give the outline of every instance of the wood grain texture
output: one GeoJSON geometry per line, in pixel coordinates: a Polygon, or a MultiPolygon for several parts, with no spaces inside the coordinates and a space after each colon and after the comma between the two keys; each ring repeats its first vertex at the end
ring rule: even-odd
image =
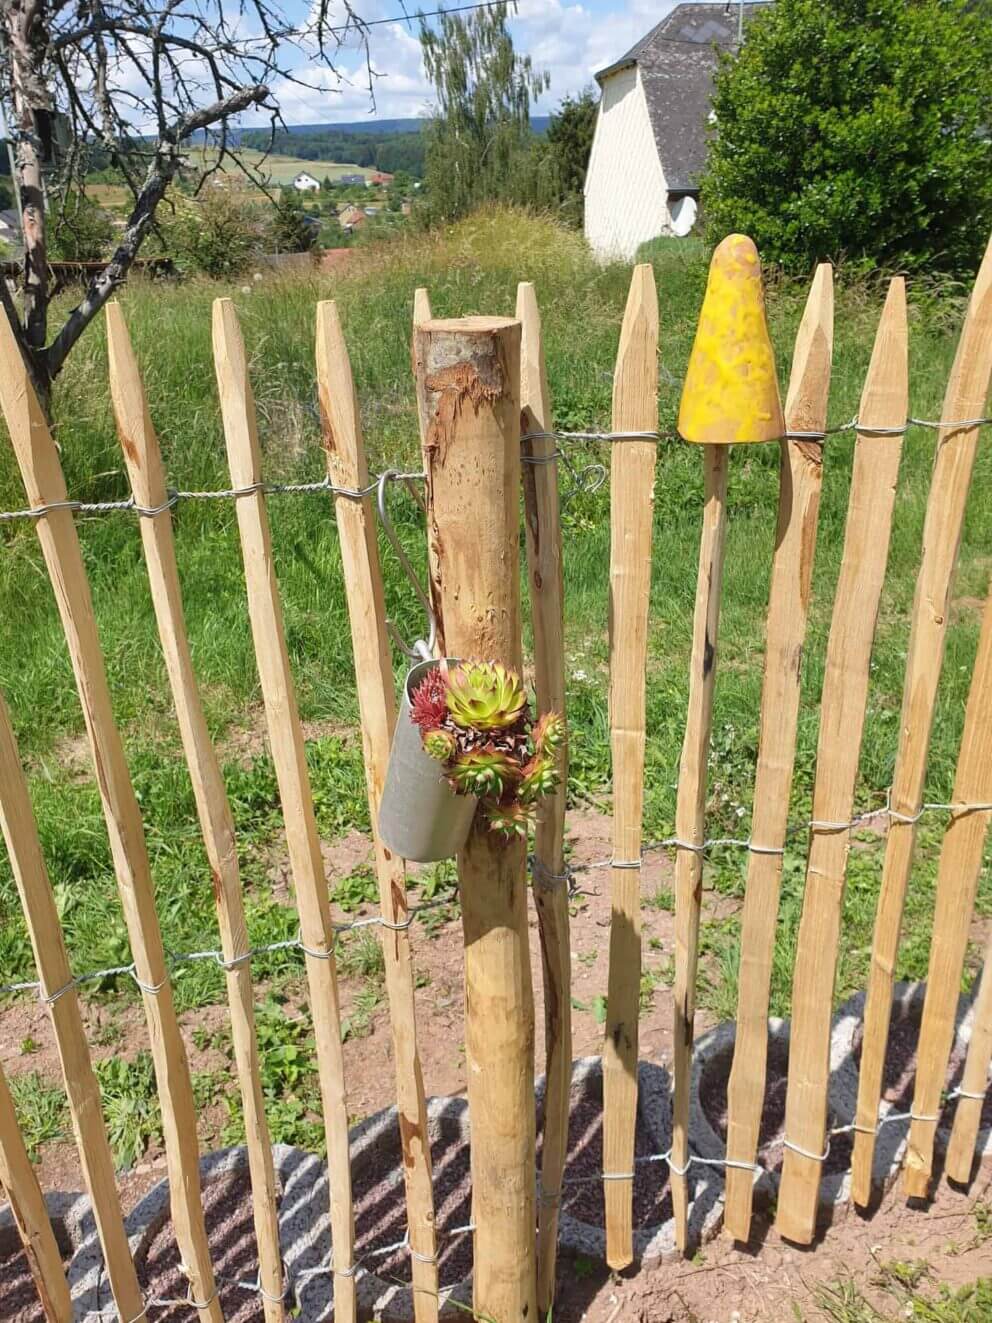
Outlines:
{"type": "Polygon", "coordinates": [[[113,1160],[103,1120],[101,1094],[92,1065],[76,988],[68,986],[72,977],[57,907],[44,859],[25,778],[5,701],[0,695],[0,824],[18,891],[61,1066],[77,1150],[115,1304],[122,1319],[137,1318],[142,1308],[142,1298],[127,1239],[116,1185],[113,1160]]]}
{"type": "MultiPolygon", "coordinates": [[[[908,1197],[927,1197],[931,1178],[934,1141],[954,1032],[956,1012],[970,927],[992,811],[952,813],[941,847],[926,994],[920,1030],[910,1132],[904,1164],[904,1191],[908,1197]]],[[[992,803],[992,590],[985,607],[968,700],[951,801],[961,806],[992,803]]]]}
{"type": "Polygon", "coordinates": [[[703,857],[699,850],[705,835],[705,806],[727,519],[727,487],[730,453],[727,446],[707,445],[703,449],[704,502],[693,625],[686,724],[680,763],[675,817],[676,835],[685,844],[677,849],[675,863],[675,969],[673,991],[673,1134],[670,1178],[675,1216],[677,1247],[684,1252],[688,1245],[688,1207],[689,1111],[701,899],[703,857]]]}
{"type": "Polygon", "coordinates": [[[992,934],[985,948],[982,976],[974,1005],[970,1042],[960,1087],[963,1093],[957,1100],[952,1130],[946,1156],[946,1173],[951,1180],[964,1184],[970,1181],[985,1096],[987,1092],[989,1067],[992,1062],[992,934]]]}
{"type": "MultiPolygon", "coordinates": [[[[980,430],[976,428],[939,430],[934,467],[924,526],[922,554],[913,608],[905,674],[899,743],[891,794],[891,808],[911,820],[921,806],[957,560],[980,430]]],[[[891,1014],[893,978],[916,837],[916,822],[890,818],[875,925],[866,1004],[852,1172],[852,1200],[863,1207],[871,1200],[875,1134],[891,1014]]],[[[992,246],[990,242],[972,294],[944,398],[942,419],[949,422],[983,415],[992,371],[992,246]]]]}
{"type": "MultiPolygon", "coordinates": [[[[353,1266],[354,1226],[349,1153],[348,1114],[343,1067],[340,1011],[330,907],[294,683],[289,660],[264,493],[259,491],[237,498],[236,509],[244,563],[249,615],[272,755],[283,810],[289,858],[299,912],[316,1043],[317,1064],[328,1153],[331,1228],[333,1248],[335,1318],[347,1323],[355,1322],[357,1304],[353,1266]]],[[[263,481],[254,399],[248,377],[246,355],[235,309],[230,299],[216,299],[213,306],[213,348],[232,486],[244,488],[263,481]]]]}
{"type": "MultiPolygon", "coordinates": [[[[567,1149],[572,1059],[570,926],[568,888],[565,877],[564,832],[568,747],[561,752],[561,783],[557,792],[542,802],[536,830],[533,893],[540,931],[544,993],[546,1083],[538,1224],[538,1308],[543,1318],[554,1304],[560,1198],[567,1149]]],[[[549,458],[556,452],[553,437],[522,442],[522,467],[529,588],[534,638],[534,670],[538,714],[554,710],[565,715],[565,690],[562,545],[557,464],[549,458]]],[[[521,324],[521,432],[551,431],[552,419],[537,298],[533,283],[518,284],[516,315],[521,324]]]]}
{"type": "MultiPolygon", "coordinates": [[[[632,1213],[633,1180],[622,1177],[633,1172],[638,1086],[638,1027],[641,960],[640,868],[645,744],[645,698],[656,443],[647,440],[615,442],[611,452],[610,651],[610,721],[613,780],[613,860],[638,866],[610,869],[611,915],[607,1012],[603,1052],[604,1146],[605,1201],[608,1265],[619,1270],[633,1260],[632,1213]]],[[[657,430],[658,303],[652,266],[643,263],[634,268],[623,321],[614,375],[612,424],[614,431],[657,430]]]]}
{"type": "Polygon", "coordinates": [[[43,1195],[19,1130],[12,1097],[4,1073],[0,1067],[0,1189],[6,1195],[40,1299],[46,1323],[72,1323],[74,1314],[66,1275],[43,1195]]]}
{"type": "MultiPolygon", "coordinates": [[[[752,840],[774,852],[783,849],[786,837],[800,702],[801,665],[807,625],[823,475],[823,443],[816,440],[782,440],[777,527],[770,582],[760,728],[751,831],[752,840]]],[[[783,862],[781,853],[750,853],[742,914],[736,1042],[728,1089],[727,1158],[735,1162],[755,1161],[766,1080],[768,1006],[783,862]]],[[[826,426],[833,346],[833,284],[830,264],[822,264],[817,269],[797,336],[785,412],[787,431],[822,432],[826,426]]],[[[749,1240],[754,1182],[751,1170],[726,1168],[725,1229],[733,1239],[749,1240]]]]}
{"type": "MultiPolygon", "coordinates": [[[[139,523],[153,606],[212,880],[224,961],[237,963],[225,971],[235,1064],[242,1102],[252,1193],[252,1205],[266,1323],[280,1323],[286,1317],[281,1299],[284,1287],[279,1242],[277,1187],[260,1073],[249,948],[233,819],[219,762],[209,734],[194,671],[185,620],[170,511],[166,509],[156,516],[140,518],[139,523]]],[[[162,459],[139,370],[120,306],[114,301],[106,307],[110,386],[118,435],[134,497],[139,505],[154,510],[167,502],[168,492],[162,459]]]]}
{"type": "MultiPolygon", "coordinates": [[[[137,977],[141,985],[160,1102],[174,1229],[194,1299],[203,1303],[200,1319],[222,1323],[207,1239],[200,1188],[196,1117],[187,1058],[176,1015],[155,904],[150,867],[141,817],[114,717],[89,585],[73,515],[62,507],[36,519],[36,530],[51,580],[82,707],[137,977]]],[[[39,506],[66,500],[67,492],[56,447],[6,318],[0,317],[0,400],[30,505],[39,506]]]]}
{"type": "Polygon", "coordinates": [[[866,708],[871,654],[886,565],[903,437],[874,434],[872,428],[899,427],[905,422],[908,404],[907,328],[904,281],[898,277],[891,282],[874,345],[861,402],[843,550],[826,657],[812,814],[815,826],[811,829],[804,900],[798,939],[793,986],[793,1009],[785,1129],[789,1141],[806,1152],[785,1149],[776,1225],[783,1237],[809,1244],[815,1232],[822,1164],[818,1157],[825,1150],[830,1031],[839,936],[850,831],[830,826],[851,820],[866,708]]]}
{"type": "MultiPolygon", "coordinates": [[[[371,496],[359,500],[337,496],[335,508],[350,621],[370,816],[383,922],[382,942],[392,1038],[393,1060],[412,1261],[414,1311],[417,1323],[434,1323],[438,1316],[438,1277],[428,1116],[417,1038],[410,932],[402,927],[409,919],[404,861],[385,848],[376,829],[396,715],[392,661],[386,628],[383,586],[376,536],[376,518],[371,496]]],[[[348,354],[335,302],[321,302],[317,307],[316,364],[327,472],[334,485],[355,489],[367,487],[369,476],[359,410],[348,354]]]]}
{"type": "MultiPolygon", "coordinates": [[[[519,555],[520,437],[520,325],[509,319],[473,317],[430,321],[416,327],[414,355],[427,487],[430,586],[438,614],[441,655],[497,661],[521,669],[519,555]]],[[[474,1308],[477,1314],[504,1323],[533,1323],[536,1318],[534,1040],[534,1011],[529,952],[524,840],[506,842],[478,817],[457,860],[465,950],[465,1043],[472,1139],[471,1151],[474,1236],[474,1308]]]]}

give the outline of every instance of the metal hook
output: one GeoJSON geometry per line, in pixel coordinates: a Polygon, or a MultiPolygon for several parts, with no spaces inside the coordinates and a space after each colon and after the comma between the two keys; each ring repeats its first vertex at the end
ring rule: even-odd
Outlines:
{"type": "Polygon", "coordinates": [[[411,585],[428,618],[429,626],[429,636],[426,642],[422,639],[417,640],[411,648],[402,638],[392,621],[386,622],[388,632],[395,645],[407,656],[415,661],[430,660],[434,655],[438,629],[437,620],[431,604],[396,533],[386,507],[386,488],[389,481],[403,478],[396,470],[387,470],[380,476],[377,486],[377,507],[382,526],[411,585]]]}

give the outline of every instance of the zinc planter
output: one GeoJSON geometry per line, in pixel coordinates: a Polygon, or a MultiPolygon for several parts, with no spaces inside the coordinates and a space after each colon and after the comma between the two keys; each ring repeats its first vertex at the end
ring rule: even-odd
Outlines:
{"type": "MultiPolygon", "coordinates": [[[[439,764],[424,751],[419,730],[411,718],[411,695],[427,674],[442,663],[433,659],[416,664],[407,676],[395,729],[379,816],[379,835],[388,848],[406,860],[423,863],[442,861],[457,854],[467,839],[478,801],[474,796],[456,794],[443,777],[439,764]]],[[[457,665],[457,659],[448,659],[448,665],[457,665]]]]}

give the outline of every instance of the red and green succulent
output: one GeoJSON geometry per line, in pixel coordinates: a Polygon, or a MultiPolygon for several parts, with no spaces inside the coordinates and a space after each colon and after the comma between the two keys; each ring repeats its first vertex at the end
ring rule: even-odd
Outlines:
{"type": "Polygon", "coordinates": [[[539,801],[557,790],[561,775],[561,757],[566,735],[564,719],[558,712],[546,712],[536,723],[532,718],[522,682],[516,671],[495,662],[468,661],[451,668],[434,666],[411,694],[411,718],[420,730],[425,751],[438,762],[455,793],[476,796],[490,828],[508,837],[526,837],[539,801]]]}

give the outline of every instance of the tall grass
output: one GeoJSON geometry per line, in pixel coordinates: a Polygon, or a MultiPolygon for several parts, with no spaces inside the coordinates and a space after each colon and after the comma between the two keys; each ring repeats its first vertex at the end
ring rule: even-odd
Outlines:
{"type": "MultiPolygon", "coordinates": [[[[565,429],[605,427],[609,423],[612,370],[630,268],[595,265],[578,237],[542,220],[496,210],[443,232],[360,252],[348,273],[301,279],[250,278],[231,288],[196,281],[176,286],[132,282],[121,294],[173,485],[196,490],[228,484],[210,350],[210,304],[220,294],[234,298],[248,346],[269,478],[321,476],[313,354],[315,303],[337,298],[349,343],[372,468],[419,463],[408,341],[413,289],[427,285],[436,315],[510,312],[519,279],[535,281],[542,310],[556,422],[565,429]]],[[[82,723],[65,648],[34,531],[28,523],[0,528],[0,674],[31,774],[36,807],[76,968],[119,961],[127,947],[95,790],[78,746],[82,723]]],[[[213,933],[212,897],[170,705],[134,520],[125,515],[79,521],[113,692],[148,829],[167,945],[202,944],[213,933]]],[[[334,520],[325,497],[272,497],[275,561],[303,715],[317,724],[310,754],[322,829],[329,836],[365,821],[359,747],[337,729],[355,722],[357,710],[334,520]]],[[[712,826],[746,832],[757,737],[764,619],[777,494],[777,446],[738,448],[731,465],[729,540],[711,770],[712,826]]],[[[667,441],[659,450],[652,588],[646,803],[647,834],[670,827],[683,722],[701,499],[701,459],[696,448],[667,441]]],[[[183,503],[176,512],[177,543],[194,657],[215,736],[258,727],[259,695],[246,616],[237,532],[231,503],[183,503]]],[[[576,495],[566,513],[567,644],[574,794],[608,800],[609,774],[606,704],[608,493],[576,495]]],[[[908,434],[874,664],[859,797],[877,803],[892,774],[908,624],[935,433],[916,429],[908,434]]],[[[103,327],[90,330],[56,388],[55,421],[70,493],[90,501],[120,497],[126,485],[109,404],[103,327]]],[[[992,541],[992,506],[981,498],[992,475],[992,451],[980,448],[958,582],[962,604],[953,614],[931,760],[928,796],[948,797],[977,632],[977,613],[967,600],[985,592],[992,541]]],[[[811,792],[824,647],[843,534],[853,439],[847,433],[829,440],[796,776],[795,812],[805,812],[811,792]]],[[[292,916],[273,899],[267,868],[280,826],[274,779],[265,751],[228,765],[256,941],[293,933],[292,916]]],[[[660,410],[662,427],[672,426],[706,276],[707,254],[698,242],[652,244],[661,307],[660,410]]],[[[919,416],[937,415],[963,313],[965,290],[920,282],[910,287],[911,408],[919,416]]],[[[880,286],[840,282],[831,417],[837,423],[855,414],[881,303],[880,286]]],[[[860,978],[878,874],[877,850],[853,889],[841,988],[860,978]]],[[[30,956],[6,862],[0,863],[0,980],[30,975],[30,956]]],[[[783,383],[805,294],[802,286],[771,279],[768,312],[783,383]]],[[[786,874],[781,960],[776,961],[777,1010],[784,1009],[803,875],[799,866],[786,874]]],[[[388,609],[409,636],[422,630],[411,595],[385,547],[388,609]]],[[[714,935],[719,1006],[733,1001],[734,925],[714,935]]],[[[197,966],[179,977],[180,997],[189,1002],[221,994],[219,972],[197,966]]],[[[0,447],[0,508],[19,508],[25,499],[8,445],[0,447]]],[[[396,495],[396,520],[410,551],[422,561],[423,532],[415,505],[396,495]]],[[[709,879],[724,891],[740,891],[740,860],[713,863],[709,879]]],[[[926,850],[915,898],[930,904],[932,864],[926,850]]],[[[926,953],[911,943],[907,969],[917,973],[926,953]]]]}

